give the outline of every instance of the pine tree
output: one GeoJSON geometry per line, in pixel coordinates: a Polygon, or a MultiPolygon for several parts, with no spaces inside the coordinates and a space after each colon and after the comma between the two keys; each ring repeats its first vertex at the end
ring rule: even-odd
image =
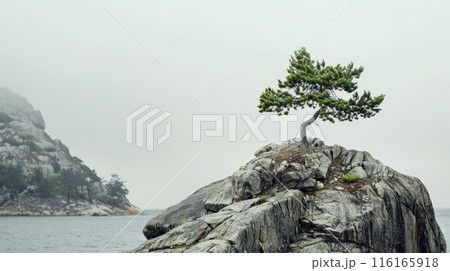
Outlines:
{"type": "Polygon", "coordinates": [[[124,186],[125,181],[122,181],[120,177],[116,174],[112,174],[109,183],[106,184],[106,191],[108,196],[111,197],[111,205],[114,207],[118,207],[118,204],[122,202],[126,197],[126,196],[129,192],[125,185],[124,186]]]}
{"type": "Polygon", "coordinates": [[[45,177],[41,168],[38,168],[33,171],[32,179],[31,177],[31,183],[37,186],[39,192],[42,197],[49,197],[53,194],[55,184],[51,182],[51,180],[47,177],[45,177]]]}
{"type": "Polygon", "coordinates": [[[71,198],[75,198],[75,197],[77,193],[77,187],[83,185],[83,175],[79,172],[75,171],[71,169],[63,169],[59,177],[63,192],[67,195],[67,204],[69,204],[71,198]]]}
{"type": "Polygon", "coordinates": [[[261,94],[259,108],[261,112],[275,112],[279,114],[288,114],[291,109],[295,110],[299,108],[303,109],[307,106],[318,110],[314,114],[312,118],[302,123],[301,128],[301,141],[307,144],[306,133],[306,127],[311,124],[319,117],[324,121],[329,121],[333,123],[337,120],[342,121],[349,121],[356,120],[360,118],[368,118],[373,116],[381,110],[379,106],[384,99],[384,95],[372,97],[370,91],[365,91],[361,96],[356,91],[358,87],[354,79],[358,79],[363,71],[363,67],[355,68],[353,63],[343,66],[339,64],[335,66],[326,66],[325,61],[317,61],[311,60],[310,55],[304,47],[294,53],[290,60],[290,63],[285,81],[278,81],[278,85],[279,89],[275,90],[269,87],[261,94]],[[337,97],[339,90],[353,95],[347,100],[337,97]]]}
{"type": "Polygon", "coordinates": [[[0,165],[0,188],[4,185],[8,189],[10,190],[16,199],[18,199],[18,196],[28,185],[24,176],[22,167],[19,165],[8,165],[6,166],[0,165]]]}
{"type": "Polygon", "coordinates": [[[103,181],[102,180],[97,174],[95,170],[91,170],[86,166],[83,165],[82,168],[86,176],[84,181],[84,185],[85,185],[87,189],[88,199],[89,203],[92,203],[92,199],[93,195],[94,194],[92,190],[95,183],[100,183],[103,181]]]}

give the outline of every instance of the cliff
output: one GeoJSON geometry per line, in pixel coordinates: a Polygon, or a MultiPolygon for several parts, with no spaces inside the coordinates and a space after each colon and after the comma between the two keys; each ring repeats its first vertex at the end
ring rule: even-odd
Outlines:
{"type": "Polygon", "coordinates": [[[170,207],[147,223],[143,231],[148,240],[136,248],[133,252],[329,252],[381,252],[386,253],[409,252],[446,252],[446,243],[435,217],[432,203],[426,188],[419,179],[402,174],[386,166],[366,152],[346,149],[340,146],[325,146],[322,141],[315,140],[309,149],[294,140],[279,145],[271,143],[255,152],[256,158],[250,161],[229,177],[201,188],[177,205],[170,207]]]}
{"type": "Polygon", "coordinates": [[[78,158],[71,155],[68,148],[59,140],[52,139],[45,131],[45,123],[41,113],[34,108],[26,99],[6,88],[0,88],[0,215],[110,215],[134,213],[137,208],[130,203],[125,197],[118,197],[112,198],[108,195],[106,187],[96,173],[78,158]]]}

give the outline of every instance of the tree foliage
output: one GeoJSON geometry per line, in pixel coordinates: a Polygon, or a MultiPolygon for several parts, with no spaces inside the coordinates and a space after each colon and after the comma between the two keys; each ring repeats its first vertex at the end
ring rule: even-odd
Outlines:
{"type": "Polygon", "coordinates": [[[0,163],[0,187],[4,186],[10,190],[17,199],[18,194],[24,190],[27,186],[28,185],[23,173],[22,167],[19,165],[1,165],[0,163]]]}
{"type": "Polygon", "coordinates": [[[68,205],[74,200],[79,198],[88,200],[91,204],[98,194],[98,200],[110,204],[114,207],[118,207],[122,202],[126,201],[126,197],[129,191],[124,184],[125,182],[116,174],[112,174],[109,182],[104,186],[102,185],[103,179],[99,177],[96,171],[89,168],[81,162],[77,165],[70,168],[61,168],[57,158],[53,156],[50,162],[54,170],[54,174],[49,176],[44,175],[43,168],[35,168],[30,175],[19,165],[0,164],[0,191],[5,191],[10,193],[17,198],[20,193],[29,185],[36,185],[39,197],[47,198],[61,195],[66,197],[68,205]],[[94,186],[96,183],[100,183],[99,187],[94,186]],[[106,187],[106,191],[102,190],[106,187]]]}
{"type": "Polygon", "coordinates": [[[125,185],[124,186],[125,181],[122,181],[120,177],[116,174],[112,174],[111,177],[110,181],[106,184],[106,193],[110,198],[110,202],[113,207],[118,207],[118,204],[120,204],[129,192],[125,185]]]}
{"type": "Polygon", "coordinates": [[[68,205],[70,203],[70,199],[76,197],[78,193],[77,188],[78,187],[83,185],[84,178],[80,172],[69,169],[63,169],[61,172],[59,179],[61,184],[62,184],[62,191],[67,197],[67,201],[68,205]]]}
{"type": "Polygon", "coordinates": [[[38,168],[33,171],[33,174],[31,178],[31,183],[37,186],[38,190],[38,191],[42,197],[49,197],[53,195],[54,195],[56,188],[56,184],[55,184],[53,179],[45,177],[42,171],[42,169],[38,168]]]}
{"type": "Polygon", "coordinates": [[[92,189],[94,184],[96,183],[100,183],[103,181],[102,180],[97,174],[95,170],[92,170],[88,167],[83,164],[81,167],[85,177],[83,183],[87,190],[88,199],[91,204],[92,202],[93,193],[92,189]]]}
{"type": "Polygon", "coordinates": [[[351,121],[360,118],[368,118],[373,116],[382,109],[378,107],[384,99],[384,95],[373,97],[369,91],[364,91],[361,95],[356,92],[358,86],[354,79],[358,79],[363,71],[363,67],[355,67],[353,63],[343,66],[339,64],[335,66],[327,66],[324,61],[315,61],[310,58],[310,54],[303,47],[291,57],[287,75],[284,81],[278,81],[278,85],[279,89],[275,90],[269,87],[261,94],[259,108],[261,112],[275,112],[279,114],[288,114],[291,109],[305,108],[305,106],[319,109],[318,117],[325,121],[329,121],[333,123],[337,120],[342,121],[351,121]],[[344,92],[353,95],[347,100],[338,97],[336,92],[344,92]]]}

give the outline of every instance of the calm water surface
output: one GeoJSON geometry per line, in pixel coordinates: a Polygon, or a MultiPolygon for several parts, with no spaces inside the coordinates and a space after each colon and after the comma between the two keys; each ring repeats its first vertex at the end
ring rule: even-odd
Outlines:
{"type": "MultiPolygon", "coordinates": [[[[111,216],[103,217],[81,216],[53,217],[6,217],[0,217],[0,252],[100,252],[135,216],[111,216]]],[[[134,248],[138,245],[146,240],[142,232],[142,230],[148,220],[161,211],[154,211],[146,215],[142,215],[136,218],[134,222],[121,233],[114,242],[112,242],[104,252],[118,252],[134,248]]]]}
{"type": "MultiPolygon", "coordinates": [[[[0,252],[100,252],[135,216],[123,216],[95,217],[86,216],[82,217],[0,217],[0,252]]],[[[148,220],[160,212],[155,210],[146,215],[140,216],[126,229],[117,238],[104,252],[120,252],[134,248],[138,245],[146,240],[142,233],[142,229],[148,220]]],[[[448,248],[450,244],[450,209],[435,209],[437,220],[446,238],[448,248]]]]}

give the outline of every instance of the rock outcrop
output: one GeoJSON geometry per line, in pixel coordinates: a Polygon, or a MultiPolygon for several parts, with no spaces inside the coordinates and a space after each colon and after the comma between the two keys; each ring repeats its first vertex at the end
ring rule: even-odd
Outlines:
{"type": "MultiPolygon", "coordinates": [[[[60,172],[66,169],[81,172],[92,171],[80,159],[71,155],[68,147],[58,140],[53,140],[45,131],[45,123],[41,113],[33,108],[27,100],[6,88],[0,88],[0,169],[9,166],[20,166],[24,179],[25,187],[19,191],[14,191],[0,182],[0,215],[112,215],[133,213],[138,209],[125,199],[119,206],[114,208],[107,204],[107,198],[104,184],[97,182],[92,184],[89,188],[89,192],[83,187],[76,192],[78,197],[67,202],[66,196],[56,195],[42,197],[38,188],[31,180],[35,170],[41,170],[44,179],[54,178],[60,172]],[[89,201],[87,193],[91,194],[91,201],[89,201]]],[[[0,176],[0,180],[12,183],[8,176],[0,176]]]]}
{"type": "Polygon", "coordinates": [[[399,173],[373,158],[369,153],[346,149],[340,146],[327,146],[317,140],[308,148],[293,140],[280,145],[270,144],[255,152],[256,157],[226,179],[205,186],[178,204],[169,208],[149,221],[143,231],[148,240],[136,248],[133,252],[315,252],[446,252],[446,243],[435,218],[432,202],[426,189],[419,179],[399,173]],[[357,181],[346,182],[343,177],[348,174],[357,175],[357,181]]]}

